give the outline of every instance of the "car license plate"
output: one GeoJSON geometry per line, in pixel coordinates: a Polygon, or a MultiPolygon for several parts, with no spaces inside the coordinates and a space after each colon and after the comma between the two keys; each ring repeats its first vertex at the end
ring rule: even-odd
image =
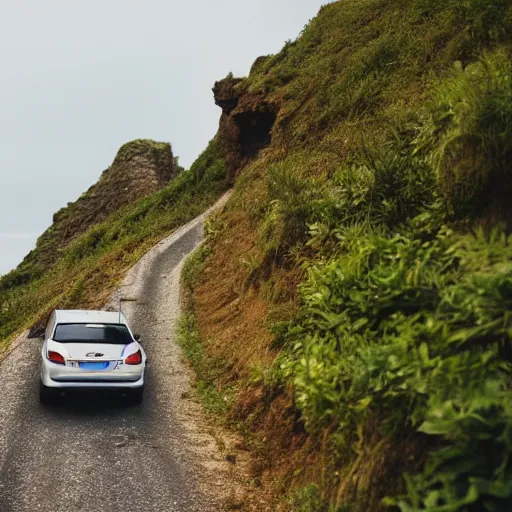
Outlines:
{"type": "Polygon", "coordinates": [[[108,362],[80,362],[78,366],[82,369],[89,370],[103,370],[107,368],[109,364],[108,362]]]}

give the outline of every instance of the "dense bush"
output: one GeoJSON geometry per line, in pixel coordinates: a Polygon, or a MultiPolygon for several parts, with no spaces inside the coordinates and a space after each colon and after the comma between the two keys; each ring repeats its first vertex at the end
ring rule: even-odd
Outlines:
{"type": "Polygon", "coordinates": [[[270,166],[268,170],[266,205],[261,216],[259,241],[264,254],[282,255],[293,248],[306,243],[318,253],[325,253],[336,250],[336,242],[340,234],[339,230],[333,230],[335,226],[382,225],[390,228],[399,226],[403,221],[432,206],[436,198],[435,183],[432,167],[428,161],[425,148],[420,146],[418,135],[423,128],[411,125],[402,129],[389,129],[390,134],[387,142],[372,146],[367,145],[347,163],[342,164],[327,181],[324,177],[301,176],[297,171],[302,162],[300,156],[291,156],[283,162],[270,166]]]}
{"type": "Polygon", "coordinates": [[[509,54],[497,53],[469,66],[463,71],[461,67],[453,78],[444,86],[440,94],[435,124],[440,133],[439,145],[435,155],[435,162],[440,188],[450,206],[459,216],[480,214],[491,205],[500,205],[504,200],[508,203],[512,188],[512,61],[509,54]]]}
{"type": "Polygon", "coordinates": [[[272,166],[268,170],[267,183],[268,193],[267,197],[268,205],[261,226],[260,240],[266,252],[272,252],[277,254],[305,241],[307,237],[308,223],[319,214],[325,202],[324,184],[315,178],[304,178],[297,174],[295,165],[284,163],[272,166]]]}
{"type": "Polygon", "coordinates": [[[412,220],[402,234],[393,236],[379,231],[340,242],[340,256],[310,268],[301,290],[304,305],[300,322],[293,324],[285,335],[289,349],[279,359],[279,376],[293,381],[297,403],[310,429],[315,432],[337,424],[337,441],[349,450],[357,431],[364,426],[369,415],[386,411],[386,429],[393,431],[413,427],[424,433],[440,436],[452,446],[434,455],[424,477],[411,480],[411,496],[417,496],[414,510],[447,504],[457,509],[454,504],[464,499],[481,505],[487,500],[512,505],[512,487],[506,487],[512,468],[508,462],[511,451],[510,383],[511,379],[509,364],[512,322],[508,312],[512,305],[512,240],[497,231],[490,235],[457,235],[447,227],[431,228],[429,214],[424,214],[412,220]]]}

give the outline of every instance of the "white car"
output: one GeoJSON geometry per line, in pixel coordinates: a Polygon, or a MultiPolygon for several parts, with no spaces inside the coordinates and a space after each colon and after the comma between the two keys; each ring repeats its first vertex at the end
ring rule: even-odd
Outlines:
{"type": "Polygon", "coordinates": [[[146,363],[146,354],[138,341],[140,337],[132,333],[123,314],[115,312],[80,310],[57,310],[52,313],[47,326],[41,352],[42,362],[41,369],[40,398],[42,402],[47,402],[65,390],[78,389],[119,390],[128,395],[136,404],[142,400],[144,385],[144,374],[146,363]]]}

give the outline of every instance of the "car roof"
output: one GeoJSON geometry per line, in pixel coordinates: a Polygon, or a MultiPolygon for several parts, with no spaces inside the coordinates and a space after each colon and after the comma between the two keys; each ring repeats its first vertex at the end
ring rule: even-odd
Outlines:
{"type": "Polygon", "coordinates": [[[88,323],[111,324],[122,324],[126,325],[127,323],[126,319],[122,313],[109,311],[87,310],[55,310],[56,319],[56,323],[88,323]]]}

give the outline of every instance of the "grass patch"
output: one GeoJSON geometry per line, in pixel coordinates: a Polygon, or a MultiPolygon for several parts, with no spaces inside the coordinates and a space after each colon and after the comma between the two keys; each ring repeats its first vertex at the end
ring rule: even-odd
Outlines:
{"type": "Polygon", "coordinates": [[[291,506],[295,512],[329,512],[327,502],[322,498],[320,488],[312,483],[306,486],[295,490],[294,495],[289,500],[291,506]]]}
{"type": "Polygon", "coordinates": [[[206,259],[211,250],[211,243],[216,230],[211,227],[216,224],[214,218],[205,225],[207,240],[200,245],[186,260],[181,276],[182,292],[185,304],[185,312],[179,320],[177,331],[177,342],[181,347],[195,374],[195,390],[200,401],[206,410],[214,415],[217,420],[225,421],[228,413],[233,403],[233,393],[231,388],[219,385],[222,377],[229,369],[229,361],[225,358],[212,356],[208,354],[205,344],[200,335],[195,315],[193,299],[193,291],[199,283],[206,259]]]}
{"type": "Polygon", "coordinates": [[[197,323],[193,314],[189,312],[183,315],[179,321],[177,331],[177,342],[181,347],[195,374],[196,378],[194,388],[201,403],[208,412],[212,414],[219,420],[224,421],[231,406],[233,399],[232,393],[230,389],[221,389],[218,384],[219,378],[226,369],[227,361],[220,358],[214,358],[207,355],[197,327],[197,323]]]}
{"type": "Polygon", "coordinates": [[[189,300],[190,302],[192,299],[193,291],[200,281],[202,271],[204,267],[205,261],[211,250],[209,244],[202,243],[187,259],[184,265],[181,277],[181,281],[184,289],[184,296],[190,310],[189,300]]]}

